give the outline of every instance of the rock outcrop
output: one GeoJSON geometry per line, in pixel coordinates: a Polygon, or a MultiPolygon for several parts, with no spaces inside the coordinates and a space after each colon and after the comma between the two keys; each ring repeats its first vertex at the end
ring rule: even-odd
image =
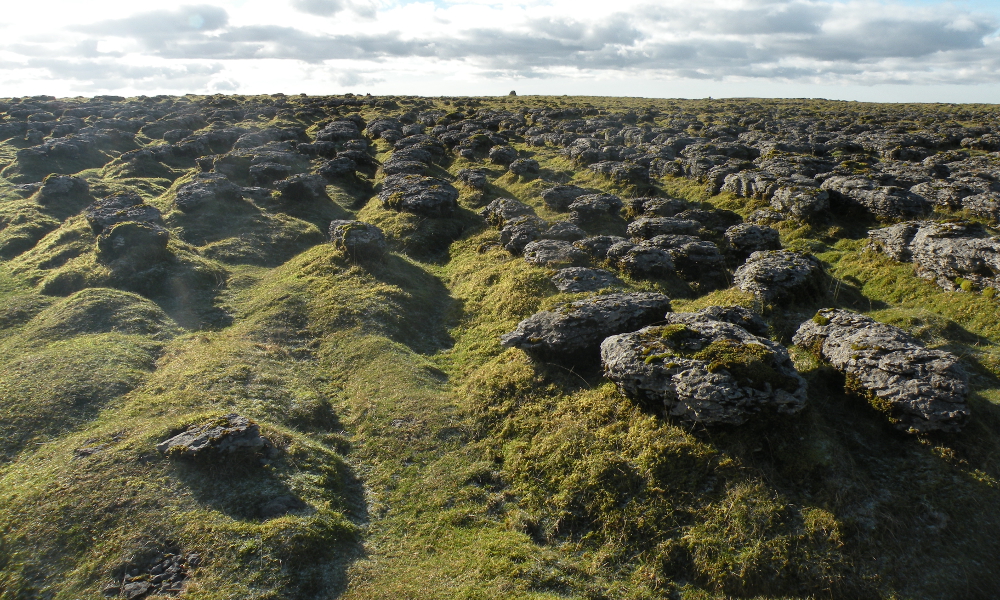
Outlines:
{"type": "Polygon", "coordinates": [[[877,247],[898,262],[913,262],[917,276],[933,281],[946,290],[950,291],[992,288],[1000,291],[1000,239],[989,235],[980,225],[967,222],[910,221],[869,232],[869,236],[877,247]]]}
{"type": "Polygon", "coordinates": [[[601,342],[609,336],[630,331],[663,320],[663,315],[671,309],[670,299],[662,294],[652,293],[616,293],[585,299],[548,311],[542,311],[520,322],[514,331],[501,337],[502,345],[509,348],[518,348],[535,357],[556,362],[589,361],[596,360],[601,342]]]}
{"type": "Polygon", "coordinates": [[[971,414],[965,401],[968,391],[967,375],[956,357],[949,352],[926,348],[906,332],[896,327],[878,322],[866,316],[839,309],[823,309],[814,318],[801,324],[793,339],[794,343],[811,351],[846,376],[846,390],[866,398],[873,407],[886,414],[895,428],[912,433],[925,433],[935,431],[958,432],[971,414]]]}
{"type": "Polygon", "coordinates": [[[354,220],[335,220],[330,223],[329,230],[329,235],[331,243],[354,260],[364,260],[381,258],[387,253],[387,244],[385,236],[381,229],[372,224],[354,220]]]}
{"type": "Polygon", "coordinates": [[[235,414],[228,414],[220,418],[191,427],[185,431],[166,440],[157,445],[158,451],[169,456],[197,459],[205,458],[210,459],[224,456],[253,454],[273,447],[270,441],[261,435],[258,424],[245,417],[235,414]]]}
{"type": "Polygon", "coordinates": [[[820,262],[813,257],[789,251],[759,251],[752,254],[746,262],[734,274],[734,282],[743,291],[754,295],[766,302],[789,302],[816,296],[821,290],[824,275],[820,262]]]}
{"type": "Polygon", "coordinates": [[[615,383],[624,395],[652,407],[662,408],[669,416],[686,421],[708,424],[742,424],[761,411],[789,414],[799,411],[806,402],[806,382],[796,371],[787,352],[780,344],[756,335],[725,318],[757,324],[753,318],[738,311],[727,312],[723,307],[713,307],[697,313],[673,313],[665,316],[666,325],[647,327],[635,332],[608,337],[601,345],[601,357],[605,375],[615,383]]]}

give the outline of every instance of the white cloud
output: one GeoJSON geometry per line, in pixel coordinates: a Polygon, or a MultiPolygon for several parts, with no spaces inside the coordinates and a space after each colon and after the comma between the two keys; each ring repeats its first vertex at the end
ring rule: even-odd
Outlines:
{"type": "Polygon", "coordinates": [[[412,2],[361,0],[208,0],[181,6],[160,0],[137,4],[111,0],[86,3],[41,2],[53,18],[38,19],[38,4],[15,12],[0,44],[0,78],[12,94],[40,93],[33,85],[74,93],[97,89],[127,93],[152,86],[165,92],[210,91],[274,92],[281,81],[310,93],[338,93],[360,85],[394,93],[475,93],[476,88],[508,87],[514,82],[574,82],[574,90],[593,82],[588,93],[606,93],[606,81],[618,81],[617,89],[671,89],[671,82],[715,82],[735,91],[754,88],[760,82],[788,86],[869,86],[889,83],[915,86],[1000,85],[999,18],[946,3],[916,5],[899,0],[622,0],[612,3],[594,0],[559,0],[412,2]]]}

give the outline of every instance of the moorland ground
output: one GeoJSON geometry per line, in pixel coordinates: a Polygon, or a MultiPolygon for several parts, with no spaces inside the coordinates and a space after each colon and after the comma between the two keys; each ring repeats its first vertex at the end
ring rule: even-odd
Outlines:
{"type": "Polygon", "coordinates": [[[991,598],[1000,592],[1000,326],[997,316],[1000,263],[991,233],[1000,213],[1000,111],[989,105],[885,105],[815,100],[668,100],[562,97],[449,98],[277,96],[0,98],[0,599],[184,596],[194,598],[991,598]],[[743,306],[759,314],[809,386],[804,406],[793,414],[753,412],[739,424],[701,424],[624,396],[593,359],[540,358],[499,341],[528,316],[594,297],[595,292],[558,291],[552,276],[564,266],[603,268],[615,278],[600,293],[655,292],[669,297],[675,314],[716,306],[743,306]],[[958,432],[901,432],[877,400],[846,391],[844,374],[791,339],[823,307],[854,311],[905,330],[918,344],[953,355],[967,374],[969,417],[958,432]],[[230,413],[251,417],[278,450],[271,455],[192,461],[162,454],[155,446],[189,427],[230,413]],[[822,267],[811,287],[772,297],[736,276],[751,250],[774,250],[775,244],[822,267]],[[332,221],[374,223],[384,234],[389,251],[367,260],[328,240],[332,221]],[[728,232],[742,222],[777,234],[763,246],[740,247],[728,232]],[[916,220],[895,247],[868,232],[916,220]],[[169,555],[175,556],[173,587],[151,587],[169,555]],[[599,236],[624,245],[614,257],[581,243],[599,236]],[[921,237],[931,221],[958,230],[921,237]],[[639,220],[671,239],[637,233],[639,220]]]}

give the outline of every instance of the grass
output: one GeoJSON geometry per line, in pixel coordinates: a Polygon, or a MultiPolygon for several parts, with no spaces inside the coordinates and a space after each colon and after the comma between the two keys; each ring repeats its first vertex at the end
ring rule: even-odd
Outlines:
{"type": "MultiPolygon", "coordinates": [[[[554,149],[514,145],[541,164],[540,178],[515,178],[488,164],[444,160],[433,175],[452,179],[461,167],[485,167],[492,181],[484,196],[463,192],[455,218],[434,220],[383,210],[374,196],[378,181],[361,180],[329,186],[331,200],[300,208],[247,200],[186,215],[173,209],[173,194],[194,173],[192,164],[150,165],[140,173],[113,158],[84,172],[95,193],[132,189],[163,212],[173,258],[160,269],[126,278],[95,258],[95,239],[77,206],[58,215],[0,187],[0,247],[9,248],[0,268],[0,598],[90,599],[152,553],[170,547],[204,556],[183,597],[199,599],[237,598],[622,598],[976,598],[996,595],[1000,582],[990,567],[1000,555],[1000,327],[994,318],[996,298],[981,293],[947,292],[915,276],[913,267],[865,250],[864,221],[778,225],[786,246],[815,253],[832,277],[821,297],[776,309],[732,288],[702,294],[679,281],[626,281],[626,289],[669,292],[676,312],[734,303],[763,312],[777,341],[787,344],[798,325],[824,307],[849,308],[908,330],[926,344],[957,353],[971,374],[973,418],[962,435],[910,437],[897,433],[866,403],[843,394],[844,380],[801,348],[789,349],[810,390],[807,408],[795,416],[772,416],[737,428],[691,429],[623,398],[598,371],[545,364],[501,347],[498,338],[531,314],[582,297],[556,292],[550,272],[507,254],[473,211],[495,197],[516,197],[550,220],[566,217],[546,209],[539,194],[553,183],[573,183],[599,192],[672,196],[749,215],[760,204],[723,194],[710,197],[701,183],[668,177],[643,190],[620,187],[573,165],[554,149]],[[154,445],[181,430],[232,411],[253,418],[282,452],[267,465],[236,461],[205,465],[160,457],[154,445]],[[384,260],[355,264],[324,240],[330,219],[361,218],[383,227],[394,249],[384,260]],[[263,519],[260,505],[284,494],[300,498],[309,508],[263,519]]],[[[771,110],[780,115],[848,110],[843,103],[790,101],[660,101],[637,99],[520,97],[476,100],[484,108],[579,107],[615,112],[686,111],[710,125],[735,112],[771,110]]],[[[268,125],[316,127],[329,116],[475,107],[473,99],[396,99],[398,110],[365,105],[332,107],[322,119],[307,111],[307,100],[290,97],[294,110],[275,116],[268,125]]],[[[625,220],[611,217],[584,227],[591,233],[624,233],[625,220]]],[[[0,159],[17,178],[25,172],[6,143],[0,159]]],[[[733,363],[733,347],[717,347],[709,358],[720,365],[733,363]]],[[[943,122],[955,108],[922,108],[943,122]]]]}

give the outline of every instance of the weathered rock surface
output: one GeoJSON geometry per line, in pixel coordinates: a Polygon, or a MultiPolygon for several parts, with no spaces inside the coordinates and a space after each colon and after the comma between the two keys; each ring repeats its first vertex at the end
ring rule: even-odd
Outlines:
{"type": "Polygon", "coordinates": [[[868,232],[874,244],[895,260],[913,263],[918,276],[934,281],[943,288],[949,291],[991,288],[1000,290],[1000,239],[988,235],[980,225],[967,222],[949,222],[911,221],[868,232]]]}
{"type": "Polygon", "coordinates": [[[526,244],[523,250],[524,259],[534,265],[552,267],[572,265],[579,265],[587,262],[589,257],[585,252],[577,248],[570,241],[547,239],[542,239],[526,244]]]}
{"type": "Polygon", "coordinates": [[[822,214],[829,210],[830,206],[829,192],[814,186],[799,185],[783,187],[774,192],[770,200],[772,208],[782,214],[786,214],[798,219],[805,220],[822,214]]]}
{"type": "Polygon", "coordinates": [[[721,254],[717,245],[712,242],[688,235],[657,235],[651,239],[642,241],[642,245],[650,246],[663,249],[670,255],[679,274],[689,280],[697,280],[706,278],[716,278],[721,275],[725,264],[725,257],[721,254]]]}
{"type": "Polygon", "coordinates": [[[912,217],[927,212],[929,204],[922,198],[904,188],[893,186],[881,186],[870,179],[860,176],[834,176],[824,181],[821,187],[842,201],[858,204],[879,218],[890,220],[912,217]]]}
{"type": "Polygon", "coordinates": [[[357,260],[376,259],[384,256],[387,251],[387,243],[383,231],[373,224],[354,220],[335,220],[330,223],[329,230],[330,241],[349,256],[357,260]]]}
{"type": "Polygon", "coordinates": [[[602,260],[607,258],[609,249],[617,244],[626,243],[636,245],[627,239],[619,236],[599,235],[601,236],[591,236],[575,242],[575,245],[589,254],[596,259],[602,260]]]}
{"type": "Polygon", "coordinates": [[[486,172],[480,169],[463,169],[458,172],[457,177],[458,181],[469,187],[480,191],[486,189],[488,182],[488,180],[486,172]]]}
{"type": "Polygon", "coordinates": [[[176,192],[175,203],[178,209],[184,212],[190,212],[213,203],[237,201],[243,196],[241,187],[227,179],[224,175],[216,173],[200,173],[194,180],[179,187],[176,192]]]}
{"type": "Polygon", "coordinates": [[[611,272],[605,270],[582,267],[568,267],[559,270],[551,279],[556,288],[562,292],[573,293],[597,291],[609,287],[624,284],[621,280],[611,272]]]}
{"type": "Polygon", "coordinates": [[[326,192],[327,181],[321,175],[299,174],[277,182],[275,186],[282,201],[294,203],[305,202],[318,202],[330,199],[326,192]]]}
{"type": "Polygon", "coordinates": [[[628,235],[634,238],[649,239],[661,235],[694,235],[701,229],[701,225],[698,221],[668,217],[642,217],[632,222],[628,227],[628,235]]]}
{"type": "Polygon", "coordinates": [[[516,255],[521,254],[528,244],[542,238],[543,233],[548,227],[548,223],[533,215],[521,215],[507,222],[500,232],[500,242],[506,250],[516,255]]]}
{"type": "Polygon", "coordinates": [[[510,198],[498,198],[489,203],[480,213],[489,225],[501,229],[518,217],[536,214],[534,209],[527,205],[517,200],[510,198]]]}
{"type": "Polygon", "coordinates": [[[571,214],[571,218],[574,222],[583,223],[591,221],[610,215],[617,215],[623,205],[622,201],[616,196],[609,194],[587,194],[577,198],[567,207],[571,214]]]}
{"type": "Polygon", "coordinates": [[[37,192],[36,199],[41,205],[53,205],[58,203],[77,200],[85,198],[89,195],[89,185],[85,179],[74,176],[53,174],[46,177],[37,192]]]}
{"type": "Polygon", "coordinates": [[[128,221],[156,223],[161,223],[161,213],[157,208],[145,204],[141,197],[134,193],[127,193],[106,197],[96,202],[86,209],[85,216],[95,234],[99,234],[115,224],[128,221]]]}
{"type": "Polygon", "coordinates": [[[430,217],[450,217],[458,207],[458,191],[448,182],[440,179],[415,175],[391,175],[385,179],[379,197],[383,208],[430,217]]]}
{"type": "Polygon", "coordinates": [[[557,211],[564,211],[568,210],[570,205],[578,198],[588,194],[587,190],[574,185],[557,185],[542,192],[541,196],[546,206],[551,209],[557,211]]]}
{"type": "Polygon", "coordinates": [[[794,343],[813,352],[845,375],[847,390],[865,397],[875,408],[888,415],[891,423],[898,429],[912,433],[924,433],[934,431],[958,432],[967,420],[970,414],[966,401],[968,390],[967,376],[957,357],[945,351],[928,349],[904,331],[896,327],[880,323],[866,316],[838,309],[823,309],[813,319],[802,323],[793,339],[794,343]]]}
{"type": "MultiPolygon", "coordinates": [[[[662,407],[668,415],[687,421],[708,424],[742,424],[761,411],[789,414],[799,411],[806,402],[806,383],[796,371],[787,352],[781,345],[752,333],[740,326],[715,316],[730,316],[721,306],[696,313],[674,313],[666,315],[666,325],[648,327],[635,332],[608,337],[600,346],[604,374],[628,397],[654,407],[662,407]]],[[[734,312],[735,321],[744,317],[734,312]]]]}
{"type": "Polygon", "coordinates": [[[210,458],[228,455],[252,454],[272,447],[271,441],[260,435],[259,426],[253,421],[237,414],[228,414],[218,419],[191,427],[187,430],[158,444],[157,451],[172,456],[191,458],[210,458]]]}
{"type": "Polygon", "coordinates": [[[97,254],[99,259],[105,262],[110,262],[125,258],[137,266],[156,263],[167,259],[170,255],[167,249],[170,237],[169,232],[163,227],[155,223],[127,221],[114,224],[110,227],[102,231],[97,240],[97,254]]]}
{"type": "Polygon", "coordinates": [[[578,241],[587,237],[587,233],[577,225],[568,221],[559,221],[549,226],[542,236],[545,239],[562,240],[572,242],[578,241]]]}
{"type": "Polygon", "coordinates": [[[490,149],[488,156],[491,163],[504,166],[510,165],[518,158],[518,153],[516,149],[507,145],[502,145],[500,146],[495,146],[490,149]]]}
{"type": "Polygon", "coordinates": [[[619,293],[599,296],[583,300],[549,311],[542,311],[522,321],[514,331],[501,337],[502,345],[509,348],[518,348],[538,358],[562,362],[570,362],[576,360],[596,360],[601,343],[606,337],[633,330],[662,320],[665,313],[671,309],[670,299],[662,294],[650,293],[619,293]]]}
{"type": "Polygon", "coordinates": [[[743,223],[731,227],[726,230],[724,237],[733,251],[742,256],[748,256],[756,251],[781,250],[780,233],[772,228],[758,225],[743,223]]]}
{"type": "Polygon", "coordinates": [[[671,255],[663,249],[651,246],[635,245],[623,253],[616,261],[616,266],[624,272],[636,278],[663,278],[674,272],[675,266],[671,255]]]}
{"type": "Polygon", "coordinates": [[[520,176],[525,176],[538,175],[540,172],[540,164],[534,159],[517,159],[510,163],[508,171],[512,174],[520,176]]]}
{"type": "Polygon", "coordinates": [[[734,282],[742,291],[753,294],[766,302],[777,302],[794,301],[815,296],[820,292],[824,276],[820,263],[814,257],[788,251],[759,251],[752,254],[746,262],[734,274],[734,282]]]}

